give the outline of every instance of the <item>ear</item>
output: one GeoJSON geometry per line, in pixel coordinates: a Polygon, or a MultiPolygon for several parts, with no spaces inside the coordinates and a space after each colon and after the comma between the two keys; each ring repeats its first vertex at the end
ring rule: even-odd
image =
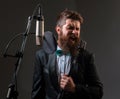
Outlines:
{"type": "Polygon", "coordinates": [[[61,28],[58,26],[57,25],[55,29],[58,35],[59,35],[61,31],[61,28]]]}

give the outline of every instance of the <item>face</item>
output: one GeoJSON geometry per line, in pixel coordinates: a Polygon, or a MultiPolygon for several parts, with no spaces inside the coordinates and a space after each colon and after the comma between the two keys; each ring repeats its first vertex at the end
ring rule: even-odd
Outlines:
{"type": "Polygon", "coordinates": [[[67,19],[65,23],[62,27],[57,26],[56,29],[56,30],[58,34],[58,44],[62,49],[66,50],[70,50],[71,48],[75,48],[78,44],[80,40],[80,22],[76,20],[68,19],[67,19]]]}

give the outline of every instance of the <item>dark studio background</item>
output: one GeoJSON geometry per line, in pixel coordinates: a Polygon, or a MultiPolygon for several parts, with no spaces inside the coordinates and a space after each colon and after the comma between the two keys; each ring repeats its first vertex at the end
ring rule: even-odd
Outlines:
{"type": "MultiPolygon", "coordinates": [[[[119,78],[120,72],[119,73],[120,67],[120,43],[119,45],[120,39],[120,0],[40,0],[5,0],[0,4],[0,10],[1,14],[0,15],[0,99],[5,99],[7,93],[8,87],[12,79],[13,72],[15,67],[16,59],[17,58],[6,57],[8,58],[3,58],[2,52],[3,53],[6,45],[11,38],[17,34],[20,33],[24,32],[26,28],[28,16],[31,16],[34,10],[38,3],[41,3],[45,20],[45,31],[49,30],[50,31],[54,32],[54,30],[56,15],[60,12],[66,8],[70,9],[75,10],[81,13],[84,18],[84,23],[82,26],[81,34],[83,39],[88,42],[87,43],[87,49],[94,53],[95,53],[95,60],[100,78],[104,85],[104,94],[103,99],[119,99],[120,97],[120,76],[119,78]]],[[[30,99],[30,98],[32,83],[33,64],[35,51],[41,47],[36,46],[35,43],[35,36],[31,34],[28,38],[25,49],[24,54],[24,56],[17,75],[17,79],[18,89],[19,94],[18,99],[30,99]]],[[[20,49],[22,37],[20,38],[19,36],[19,38],[15,40],[9,49],[9,53],[13,53],[14,54],[20,49]]],[[[33,22],[30,32],[35,32],[35,23],[33,22]]]]}

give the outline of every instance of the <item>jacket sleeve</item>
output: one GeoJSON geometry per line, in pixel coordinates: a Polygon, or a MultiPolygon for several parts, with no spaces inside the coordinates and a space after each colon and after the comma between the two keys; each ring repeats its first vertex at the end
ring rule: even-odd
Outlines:
{"type": "Polygon", "coordinates": [[[31,95],[31,99],[46,99],[43,97],[45,97],[44,93],[45,95],[44,86],[43,73],[43,65],[41,61],[42,54],[39,50],[36,54],[35,59],[34,67],[33,80],[32,91],[31,95]]]}
{"type": "Polygon", "coordinates": [[[57,44],[56,39],[54,35],[55,34],[49,31],[46,31],[43,39],[42,49],[36,53],[35,62],[35,64],[33,76],[33,80],[32,93],[31,92],[32,99],[45,99],[45,90],[44,86],[45,86],[43,74],[43,69],[45,61],[47,61],[46,53],[48,54],[49,52],[49,54],[54,52],[55,51],[57,47],[56,48],[57,44]]]}
{"type": "Polygon", "coordinates": [[[77,97],[83,97],[85,99],[102,99],[103,93],[103,85],[100,80],[95,66],[93,54],[84,54],[85,69],[84,74],[85,81],[85,85],[79,85],[81,84],[76,85],[76,89],[77,97]]]}

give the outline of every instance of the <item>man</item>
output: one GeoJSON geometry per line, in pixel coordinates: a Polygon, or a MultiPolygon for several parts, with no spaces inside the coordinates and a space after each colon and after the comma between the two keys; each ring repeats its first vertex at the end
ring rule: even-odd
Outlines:
{"type": "MultiPolygon", "coordinates": [[[[46,43],[44,44],[51,43],[47,46],[43,44],[43,48],[42,48],[37,52],[36,57],[35,64],[35,68],[33,78],[33,80],[32,99],[101,99],[103,95],[103,87],[101,82],[97,74],[97,73],[94,62],[93,55],[87,51],[83,48],[80,47],[80,34],[81,24],[83,23],[83,19],[79,13],[74,11],[68,10],[63,10],[65,11],[61,12],[57,19],[56,28],[57,37],[57,41],[53,39],[53,40],[46,43]],[[53,47],[53,49],[50,49],[51,44],[53,47]]],[[[48,40],[51,38],[47,38],[48,40]]]]}

